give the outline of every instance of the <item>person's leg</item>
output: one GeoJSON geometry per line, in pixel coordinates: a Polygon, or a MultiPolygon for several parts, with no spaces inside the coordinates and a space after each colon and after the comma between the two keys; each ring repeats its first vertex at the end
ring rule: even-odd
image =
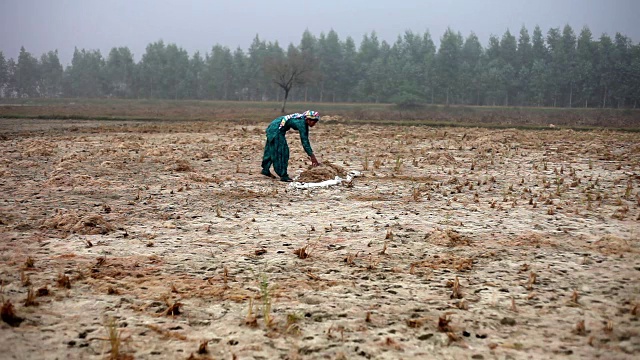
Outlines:
{"type": "Polygon", "coordinates": [[[262,164],[262,169],[261,174],[270,177],[275,177],[275,176],[271,174],[270,170],[271,164],[272,166],[273,151],[274,145],[273,147],[273,142],[266,141],[263,155],[262,164]]]}
{"type": "Polygon", "coordinates": [[[288,169],[289,151],[288,145],[284,136],[279,136],[274,139],[274,149],[272,161],[273,161],[273,166],[276,173],[280,177],[282,181],[291,181],[291,180],[287,173],[288,169]]]}

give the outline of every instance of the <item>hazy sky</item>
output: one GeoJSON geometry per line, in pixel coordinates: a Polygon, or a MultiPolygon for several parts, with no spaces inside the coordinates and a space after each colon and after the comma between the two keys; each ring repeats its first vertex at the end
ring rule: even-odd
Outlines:
{"type": "Polygon", "coordinates": [[[38,58],[45,52],[57,49],[63,66],[69,64],[75,47],[87,49],[99,49],[105,58],[113,47],[126,46],[133,52],[135,61],[139,61],[148,44],[160,40],[186,49],[191,56],[197,50],[204,56],[216,44],[246,50],[257,34],[265,41],[278,41],[284,49],[290,43],[299,44],[303,30],[308,29],[316,36],[334,29],[342,41],[350,35],[358,45],[364,34],[375,31],[380,39],[392,43],[407,30],[422,34],[428,29],[437,45],[447,26],[467,37],[472,30],[477,34],[482,44],[486,47],[490,34],[500,36],[508,29],[516,36],[523,25],[532,33],[535,25],[539,25],[545,34],[549,28],[571,25],[577,35],[586,24],[597,38],[604,32],[613,37],[617,31],[628,36],[636,43],[640,42],[640,0],[367,0],[252,0],[0,0],[0,49],[6,58],[17,59],[21,46],[38,58]]]}

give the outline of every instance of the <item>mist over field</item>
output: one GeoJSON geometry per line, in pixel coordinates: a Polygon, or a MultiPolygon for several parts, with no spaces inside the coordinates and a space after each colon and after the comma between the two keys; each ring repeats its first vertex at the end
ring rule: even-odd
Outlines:
{"type": "Polygon", "coordinates": [[[511,106],[636,108],[640,97],[640,30],[635,21],[640,14],[640,3],[633,1],[459,1],[423,1],[279,2],[272,4],[250,1],[224,2],[190,1],[180,4],[170,1],[118,1],[107,3],[96,1],[68,1],[63,3],[34,1],[5,1],[0,5],[3,35],[0,41],[0,94],[1,98],[82,97],[283,101],[391,103],[407,106],[426,104],[511,106]]]}

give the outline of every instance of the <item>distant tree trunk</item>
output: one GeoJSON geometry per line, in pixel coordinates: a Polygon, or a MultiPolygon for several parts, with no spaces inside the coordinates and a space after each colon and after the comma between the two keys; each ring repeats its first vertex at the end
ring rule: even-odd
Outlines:
{"type": "Polygon", "coordinates": [[[572,106],[572,98],[573,88],[573,84],[571,84],[570,89],[569,104],[570,109],[572,106]]]}
{"type": "Polygon", "coordinates": [[[605,84],[603,95],[603,99],[602,108],[605,108],[606,106],[606,99],[607,91],[607,87],[605,84]]]}
{"type": "Polygon", "coordinates": [[[284,92],[285,92],[284,96],[283,105],[281,111],[283,113],[285,113],[286,102],[287,102],[288,97],[290,89],[284,88],[284,92]]]}
{"type": "Polygon", "coordinates": [[[447,87],[446,92],[446,104],[448,107],[449,103],[449,87],[447,87]]]}

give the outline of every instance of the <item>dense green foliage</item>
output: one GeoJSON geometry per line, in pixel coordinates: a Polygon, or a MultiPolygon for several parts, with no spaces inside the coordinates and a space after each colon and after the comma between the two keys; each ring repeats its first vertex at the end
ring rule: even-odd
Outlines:
{"type": "Polygon", "coordinates": [[[640,99],[640,46],[618,32],[613,38],[605,34],[595,39],[587,26],[577,34],[568,26],[549,29],[545,36],[538,26],[531,35],[524,26],[516,36],[507,30],[501,37],[491,36],[485,49],[473,32],[465,38],[458,32],[449,29],[442,35],[438,49],[429,32],[418,34],[407,31],[392,44],[379,40],[375,32],[364,35],[358,47],[350,36],[343,41],[334,30],[317,37],[305,30],[299,44],[283,48],[276,42],[267,42],[256,36],[246,52],[239,48],[233,51],[224,46],[216,45],[204,55],[197,52],[191,56],[181,47],[159,41],[148,45],[138,64],[127,47],[113,48],[105,59],[98,50],[75,50],[71,64],[63,69],[56,51],[47,52],[38,60],[22,47],[17,62],[0,54],[0,96],[7,98],[60,97],[96,97],[265,101],[282,101],[285,93],[291,101],[338,102],[370,102],[395,103],[401,106],[414,107],[424,104],[447,104],[512,106],[597,107],[637,107],[640,99]]]}

